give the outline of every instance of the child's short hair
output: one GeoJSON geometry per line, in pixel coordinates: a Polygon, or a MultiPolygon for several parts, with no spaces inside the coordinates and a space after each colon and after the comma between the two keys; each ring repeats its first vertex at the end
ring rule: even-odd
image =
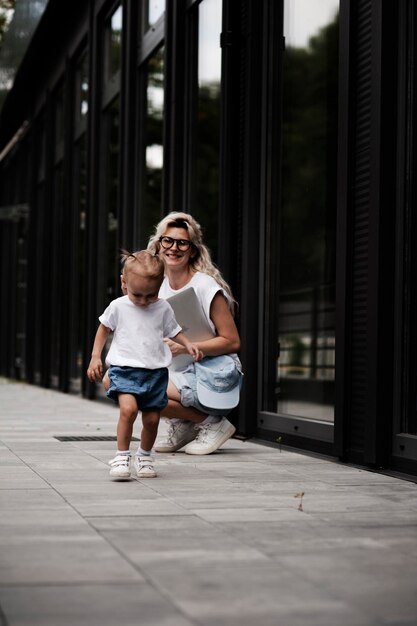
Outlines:
{"type": "Polygon", "coordinates": [[[149,251],[143,250],[131,253],[123,249],[121,257],[123,268],[122,272],[124,277],[129,271],[134,271],[141,274],[143,277],[161,281],[162,282],[164,275],[164,265],[162,260],[157,256],[152,255],[149,251]]]}

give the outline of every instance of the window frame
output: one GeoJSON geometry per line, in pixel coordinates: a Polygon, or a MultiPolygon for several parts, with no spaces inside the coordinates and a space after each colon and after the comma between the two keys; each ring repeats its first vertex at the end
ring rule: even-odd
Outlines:
{"type": "Polygon", "coordinates": [[[404,427],[415,407],[417,388],[415,376],[417,365],[417,330],[415,326],[415,315],[417,311],[417,295],[414,287],[417,276],[417,251],[412,242],[416,240],[417,232],[417,218],[415,210],[415,203],[417,195],[417,182],[415,174],[415,159],[414,154],[417,143],[417,117],[415,111],[415,105],[417,98],[417,67],[414,60],[417,47],[417,12],[412,2],[408,1],[398,5],[398,94],[397,105],[398,117],[397,140],[397,167],[396,228],[395,245],[396,249],[395,282],[394,375],[393,429],[392,448],[393,463],[401,466],[406,462],[417,462],[417,435],[405,432],[404,427]]]}

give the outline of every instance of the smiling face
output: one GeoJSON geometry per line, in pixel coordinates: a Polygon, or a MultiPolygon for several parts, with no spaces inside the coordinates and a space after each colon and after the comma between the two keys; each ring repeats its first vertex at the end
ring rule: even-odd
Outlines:
{"type": "MultiPolygon", "coordinates": [[[[161,246],[159,252],[160,257],[162,258],[165,264],[166,268],[172,269],[177,268],[184,268],[188,266],[191,258],[194,256],[195,252],[193,246],[192,246],[186,251],[179,250],[177,245],[175,242],[170,248],[166,249],[161,246]]],[[[178,227],[168,227],[162,236],[169,237],[176,240],[190,240],[189,234],[187,229],[178,227]]]]}
{"type": "Polygon", "coordinates": [[[125,292],[132,303],[137,306],[142,307],[146,307],[158,300],[159,289],[162,281],[158,278],[156,279],[143,276],[140,272],[131,270],[122,276],[122,288],[125,292]]]}

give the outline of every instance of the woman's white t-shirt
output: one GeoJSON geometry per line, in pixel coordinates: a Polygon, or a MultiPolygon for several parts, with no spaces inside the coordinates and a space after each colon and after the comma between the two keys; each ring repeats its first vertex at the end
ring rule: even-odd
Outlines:
{"type": "MultiPolygon", "coordinates": [[[[219,291],[226,299],[230,304],[230,296],[216,281],[213,277],[205,273],[199,271],[194,274],[189,282],[183,287],[177,290],[171,287],[167,276],[166,275],[160,288],[159,297],[165,299],[175,295],[191,287],[193,287],[201,306],[205,316],[214,334],[217,334],[216,329],[210,317],[210,309],[214,297],[219,291]]],[[[239,357],[235,354],[229,354],[236,362],[239,368],[241,367],[239,357]]]]}
{"type": "Polygon", "coordinates": [[[210,317],[210,310],[213,298],[220,291],[228,301],[230,301],[230,297],[215,280],[214,278],[202,272],[196,272],[185,286],[177,290],[174,289],[170,286],[168,278],[165,276],[164,280],[160,288],[159,297],[165,299],[175,295],[191,287],[193,287],[205,315],[214,334],[216,334],[216,329],[210,317]]]}
{"type": "Polygon", "coordinates": [[[171,351],[163,340],[166,337],[172,338],[182,331],[175,318],[173,310],[169,303],[161,299],[145,307],[139,307],[132,303],[128,296],[122,296],[111,302],[99,319],[102,324],[114,332],[110,349],[106,358],[106,364],[111,365],[137,367],[152,369],[167,367],[171,364],[172,358],[171,351]]]}

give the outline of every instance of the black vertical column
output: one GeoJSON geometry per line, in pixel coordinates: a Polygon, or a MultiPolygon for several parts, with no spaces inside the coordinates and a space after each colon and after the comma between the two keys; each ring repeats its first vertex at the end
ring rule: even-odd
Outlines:
{"type": "Polygon", "coordinates": [[[241,126],[239,186],[238,191],[242,204],[242,214],[241,231],[234,234],[241,240],[241,255],[238,297],[240,301],[239,320],[241,339],[241,358],[246,375],[240,403],[238,429],[247,436],[256,432],[258,381],[259,313],[259,280],[260,272],[259,263],[263,253],[260,249],[260,244],[261,202],[260,186],[261,168],[262,100],[263,82],[266,78],[263,71],[262,28],[264,12],[270,4],[269,2],[260,3],[250,0],[241,3],[241,35],[242,39],[240,87],[240,114],[242,118],[241,126]]]}
{"type": "Polygon", "coordinates": [[[184,153],[185,139],[184,116],[185,88],[185,17],[186,5],[185,0],[178,0],[166,3],[165,58],[164,110],[164,168],[163,191],[163,213],[185,210],[183,193],[184,189],[184,153]]]}

